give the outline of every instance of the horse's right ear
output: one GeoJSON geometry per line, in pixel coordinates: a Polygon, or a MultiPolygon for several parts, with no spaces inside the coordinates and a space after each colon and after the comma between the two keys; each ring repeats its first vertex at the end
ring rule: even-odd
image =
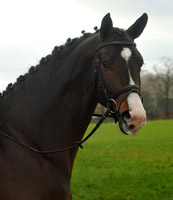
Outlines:
{"type": "Polygon", "coordinates": [[[135,23],[133,25],[129,27],[127,31],[128,33],[132,38],[133,39],[135,39],[140,36],[144,29],[147,23],[148,19],[148,16],[145,12],[141,17],[137,19],[135,23]]]}
{"type": "Polygon", "coordinates": [[[110,13],[107,14],[107,16],[106,14],[102,20],[100,31],[101,38],[104,39],[105,38],[111,33],[113,25],[110,15],[110,13]]]}

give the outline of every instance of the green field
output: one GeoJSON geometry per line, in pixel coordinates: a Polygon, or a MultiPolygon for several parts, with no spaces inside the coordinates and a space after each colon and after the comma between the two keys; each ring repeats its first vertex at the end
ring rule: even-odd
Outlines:
{"type": "MultiPolygon", "coordinates": [[[[84,150],[79,150],[73,170],[72,183],[73,200],[173,200],[173,120],[159,120],[157,121],[149,121],[139,132],[137,136],[126,136],[119,131],[118,125],[111,123],[103,124],[91,139],[84,144],[84,150]]],[[[89,126],[88,131],[94,126],[93,124],[89,126]]]]}

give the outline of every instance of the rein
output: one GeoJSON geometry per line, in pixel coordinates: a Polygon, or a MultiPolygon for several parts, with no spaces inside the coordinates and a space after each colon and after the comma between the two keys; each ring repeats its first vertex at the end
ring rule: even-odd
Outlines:
{"type": "MultiPolygon", "coordinates": [[[[88,140],[95,132],[100,126],[107,117],[111,117],[115,119],[115,123],[119,120],[120,112],[120,108],[122,104],[129,94],[134,92],[138,93],[140,97],[142,97],[140,88],[138,86],[134,85],[128,85],[119,90],[113,94],[111,94],[107,91],[105,83],[102,76],[100,66],[100,62],[98,58],[98,51],[104,47],[106,47],[112,45],[119,45],[124,46],[122,45],[129,46],[135,46],[137,45],[133,42],[117,41],[113,41],[115,42],[110,42],[102,44],[101,46],[97,47],[96,51],[97,53],[97,61],[96,59],[97,66],[97,70],[100,81],[104,95],[106,96],[107,102],[107,111],[103,114],[93,114],[93,116],[100,117],[102,117],[100,119],[92,130],[82,141],[78,142],[71,146],[60,149],[44,151],[36,149],[23,143],[1,131],[0,130],[0,135],[21,146],[35,153],[42,154],[50,154],[55,153],[62,152],[73,149],[79,147],[83,150],[83,148],[82,144],[88,140]],[[117,99],[119,95],[123,94],[126,93],[123,97],[118,107],[116,100],[117,99]],[[112,105],[113,103],[115,107],[113,110],[112,105]]],[[[0,129],[3,125],[3,123],[1,120],[0,123],[0,129]]]]}
{"type": "MultiPolygon", "coordinates": [[[[0,135],[19,145],[35,153],[42,154],[50,154],[62,152],[73,149],[77,147],[80,147],[82,150],[83,148],[82,144],[88,140],[100,126],[106,118],[107,117],[109,117],[109,111],[106,111],[106,113],[102,115],[101,114],[101,118],[93,129],[82,141],[78,142],[77,141],[74,145],[60,149],[44,151],[36,149],[23,143],[8,135],[2,131],[0,131],[0,135]]],[[[3,123],[1,120],[0,125],[1,128],[3,124],[3,123]]]]}

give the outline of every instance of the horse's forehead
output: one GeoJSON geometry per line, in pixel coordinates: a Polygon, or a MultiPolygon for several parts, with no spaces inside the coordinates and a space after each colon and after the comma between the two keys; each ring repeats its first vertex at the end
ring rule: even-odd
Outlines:
{"type": "Polygon", "coordinates": [[[124,60],[125,58],[125,60],[128,64],[128,62],[132,54],[132,50],[131,52],[130,48],[124,47],[121,52],[121,56],[124,60]]]}

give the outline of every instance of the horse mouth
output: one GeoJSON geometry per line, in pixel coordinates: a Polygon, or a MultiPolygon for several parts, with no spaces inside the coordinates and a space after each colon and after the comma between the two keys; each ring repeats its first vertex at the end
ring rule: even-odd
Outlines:
{"type": "Polygon", "coordinates": [[[136,130],[136,126],[134,124],[130,123],[132,120],[131,115],[130,117],[129,111],[127,111],[123,112],[120,116],[119,121],[119,125],[120,129],[124,134],[129,135],[136,135],[138,130],[136,130]]]}

